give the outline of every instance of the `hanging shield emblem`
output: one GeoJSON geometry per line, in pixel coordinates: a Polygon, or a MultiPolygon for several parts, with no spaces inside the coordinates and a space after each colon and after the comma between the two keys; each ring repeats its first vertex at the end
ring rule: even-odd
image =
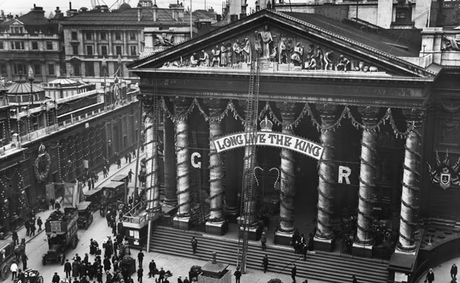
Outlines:
{"type": "Polygon", "coordinates": [[[440,176],[440,185],[444,190],[450,187],[451,183],[451,174],[449,173],[441,173],[440,176]]]}

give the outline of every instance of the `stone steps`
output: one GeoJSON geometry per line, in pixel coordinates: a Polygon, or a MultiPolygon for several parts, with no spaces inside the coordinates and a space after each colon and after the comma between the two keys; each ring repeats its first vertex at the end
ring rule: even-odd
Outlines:
{"type": "MultiPolygon", "coordinates": [[[[313,279],[321,281],[334,283],[339,282],[351,282],[352,275],[356,275],[359,282],[378,283],[386,282],[388,277],[387,265],[388,261],[351,257],[353,256],[322,252],[316,252],[308,253],[306,261],[303,261],[303,256],[294,253],[292,248],[288,247],[272,245],[268,245],[266,250],[262,252],[260,242],[250,241],[248,250],[247,263],[247,269],[262,270],[262,259],[264,254],[267,254],[269,259],[269,271],[277,273],[290,274],[293,261],[297,266],[297,277],[302,280],[307,279],[313,279]]],[[[237,265],[238,245],[238,240],[198,233],[193,231],[187,231],[179,230],[164,226],[156,226],[152,234],[150,249],[156,252],[205,260],[211,260],[213,251],[217,253],[217,261],[232,265],[237,265]],[[198,249],[195,255],[192,252],[190,240],[193,235],[198,241],[198,249]]]]}

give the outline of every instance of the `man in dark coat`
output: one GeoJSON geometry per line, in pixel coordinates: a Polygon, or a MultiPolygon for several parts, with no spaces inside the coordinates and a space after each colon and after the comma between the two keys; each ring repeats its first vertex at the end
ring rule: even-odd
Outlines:
{"type": "Polygon", "coordinates": [[[153,275],[153,277],[155,276],[156,264],[154,260],[152,259],[150,263],[149,264],[149,277],[150,279],[153,275]]]}
{"type": "Polygon", "coordinates": [[[451,277],[454,280],[456,280],[456,276],[458,271],[458,269],[455,263],[452,266],[450,271],[451,277]]]}
{"type": "Polygon", "coordinates": [[[111,263],[109,257],[105,257],[103,264],[104,266],[104,271],[109,271],[111,268],[111,263]]]}
{"type": "Polygon", "coordinates": [[[142,249],[141,249],[138,254],[138,259],[139,267],[142,267],[143,263],[144,253],[142,251],[142,249]]]}
{"type": "Polygon", "coordinates": [[[22,260],[23,266],[23,270],[26,270],[27,268],[27,262],[28,258],[26,254],[24,253],[21,258],[22,260]]]}
{"type": "Polygon", "coordinates": [[[297,272],[296,266],[294,263],[293,266],[291,270],[291,277],[293,281],[293,283],[297,282],[296,281],[296,270],[297,272]]]}
{"type": "Polygon", "coordinates": [[[197,246],[198,242],[195,237],[194,235],[191,240],[192,250],[193,250],[193,254],[195,254],[197,250],[197,246]]]}
{"type": "Polygon", "coordinates": [[[66,279],[69,279],[71,276],[72,266],[68,259],[66,259],[66,261],[64,265],[64,271],[66,275],[66,279]]]}
{"type": "Polygon", "coordinates": [[[42,226],[43,222],[40,216],[39,215],[37,219],[38,231],[40,232],[42,230],[42,226]]]}
{"type": "Polygon", "coordinates": [[[57,272],[55,272],[52,278],[52,283],[60,283],[60,277],[57,272]]]}
{"type": "Polygon", "coordinates": [[[79,264],[75,259],[72,263],[72,277],[76,278],[79,277],[79,264]]]}
{"type": "Polygon", "coordinates": [[[262,262],[263,267],[264,271],[265,274],[268,268],[269,262],[269,261],[268,257],[269,256],[265,255],[262,262]]]}
{"type": "Polygon", "coordinates": [[[17,233],[16,229],[14,229],[12,234],[12,238],[15,246],[19,244],[18,234],[17,233]]]}
{"type": "Polygon", "coordinates": [[[137,271],[138,281],[140,283],[142,283],[143,274],[143,270],[141,266],[137,271]]]}
{"type": "Polygon", "coordinates": [[[240,272],[240,268],[238,265],[235,272],[234,271],[235,281],[236,283],[240,283],[240,279],[242,275],[241,270],[240,272]]]}

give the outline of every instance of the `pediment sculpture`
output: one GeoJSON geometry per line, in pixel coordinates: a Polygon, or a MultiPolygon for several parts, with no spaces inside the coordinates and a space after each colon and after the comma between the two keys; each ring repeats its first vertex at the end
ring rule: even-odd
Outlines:
{"type": "Polygon", "coordinates": [[[263,29],[247,32],[238,37],[232,39],[197,51],[173,61],[164,63],[164,67],[230,68],[236,69],[245,68],[258,57],[272,66],[276,65],[279,70],[298,70],[311,71],[315,70],[336,71],[349,71],[372,72],[378,71],[377,67],[365,61],[349,57],[339,51],[331,49],[305,38],[290,34],[286,34],[283,30],[271,29],[266,24],[263,29]]]}

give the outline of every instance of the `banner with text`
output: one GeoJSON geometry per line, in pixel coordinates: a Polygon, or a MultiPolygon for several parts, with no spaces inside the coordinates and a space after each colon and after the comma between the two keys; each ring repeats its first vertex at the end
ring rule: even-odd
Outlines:
{"type": "Polygon", "coordinates": [[[268,132],[260,131],[253,134],[243,132],[229,135],[218,138],[213,141],[215,148],[218,153],[236,148],[254,144],[264,146],[270,146],[283,148],[292,150],[311,157],[318,160],[321,158],[324,149],[322,146],[307,139],[291,135],[267,131],[268,132]]]}

